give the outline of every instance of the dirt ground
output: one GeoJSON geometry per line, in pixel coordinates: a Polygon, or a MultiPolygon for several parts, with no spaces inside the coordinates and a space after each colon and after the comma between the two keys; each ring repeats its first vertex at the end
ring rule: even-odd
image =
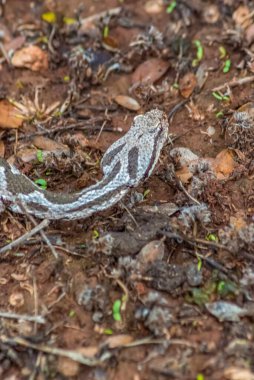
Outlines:
{"type": "Polygon", "coordinates": [[[0,155],[43,188],[57,192],[74,192],[95,183],[101,178],[100,161],[107,148],[128,131],[135,116],[156,108],[164,111],[168,117],[170,137],[150,178],[133,190],[117,205],[83,220],[49,222],[12,212],[7,208],[0,214],[0,380],[36,379],[151,380],[175,379],[196,380],[254,380],[254,122],[254,5],[252,1],[224,0],[211,1],[199,0],[155,1],[111,0],[42,0],[34,1],[2,0],[0,7],[0,155]],[[38,225],[39,233],[25,236],[38,225]],[[13,246],[8,245],[21,237],[21,242],[13,246]]]}

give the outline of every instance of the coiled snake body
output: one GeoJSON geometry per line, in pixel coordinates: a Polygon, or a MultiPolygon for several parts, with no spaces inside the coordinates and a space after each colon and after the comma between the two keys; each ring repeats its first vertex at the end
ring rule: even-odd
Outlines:
{"type": "Polygon", "coordinates": [[[103,156],[101,163],[101,167],[104,175],[101,181],[79,192],[70,194],[66,193],[57,193],[45,191],[40,188],[13,166],[7,163],[4,159],[0,159],[0,207],[3,208],[6,206],[16,213],[24,213],[24,209],[29,213],[39,218],[52,219],[61,219],[68,220],[85,218],[97,212],[101,211],[110,207],[116,203],[127,193],[129,189],[138,185],[151,174],[158,160],[162,148],[167,138],[168,132],[168,123],[166,115],[160,110],[154,109],[143,115],[136,116],[130,129],[124,136],[110,146],[103,156]]]}

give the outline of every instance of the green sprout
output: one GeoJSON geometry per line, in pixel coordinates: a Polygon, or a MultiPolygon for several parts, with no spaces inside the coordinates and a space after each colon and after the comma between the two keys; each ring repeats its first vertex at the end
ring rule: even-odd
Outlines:
{"type": "Polygon", "coordinates": [[[215,116],[216,118],[220,118],[224,116],[224,115],[223,111],[220,111],[216,113],[215,116]]]}
{"type": "Polygon", "coordinates": [[[73,310],[70,310],[68,316],[71,318],[73,318],[76,314],[75,310],[71,309],[73,310]]]}
{"type": "Polygon", "coordinates": [[[217,100],[222,101],[226,101],[230,100],[229,96],[223,95],[219,94],[221,93],[216,92],[212,92],[212,94],[217,100]]]}
{"type": "Polygon", "coordinates": [[[192,65],[193,67],[197,66],[199,62],[203,59],[204,51],[201,41],[197,40],[194,40],[193,42],[197,50],[196,54],[196,58],[192,61],[192,65]]]}
{"type": "Polygon", "coordinates": [[[41,16],[42,20],[50,24],[52,24],[56,23],[57,19],[56,14],[53,12],[45,12],[47,13],[43,13],[41,16]]]}
{"type": "Polygon", "coordinates": [[[46,190],[47,188],[47,181],[43,179],[39,178],[41,179],[38,179],[34,181],[42,190],[46,190]]]}
{"type": "Polygon", "coordinates": [[[166,9],[166,13],[171,14],[176,7],[177,6],[177,2],[178,1],[175,0],[171,1],[171,2],[166,9]]]}
{"type": "Polygon", "coordinates": [[[150,189],[146,189],[143,194],[143,197],[146,198],[150,192],[150,189]]]}
{"type": "Polygon", "coordinates": [[[198,254],[197,257],[198,262],[197,267],[198,271],[201,271],[202,265],[202,260],[200,256],[198,254]]]}
{"type": "Polygon", "coordinates": [[[228,59],[224,62],[223,69],[223,73],[228,73],[231,67],[231,61],[232,60],[228,59]]]}
{"type": "Polygon", "coordinates": [[[98,230],[94,229],[92,233],[92,238],[95,239],[99,238],[100,234],[99,234],[98,230]]]}
{"type": "Polygon", "coordinates": [[[36,153],[37,158],[38,162],[42,163],[43,161],[43,153],[41,149],[38,149],[36,153]]]}
{"type": "Polygon", "coordinates": [[[205,378],[203,374],[202,373],[198,373],[196,377],[196,380],[205,380],[205,378]]]}
{"type": "Polygon", "coordinates": [[[107,25],[105,25],[103,31],[103,38],[107,38],[109,35],[109,26],[107,25]]]}
{"type": "Polygon", "coordinates": [[[113,317],[115,321],[122,321],[121,312],[121,305],[122,303],[120,299],[119,299],[115,301],[113,305],[112,312],[113,310],[113,317]]]}
{"type": "Polygon", "coordinates": [[[113,334],[113,330],[108,328],[105,328],[103,331],[104,334],[107,335],[112,335],[113,334]]]}
{"type": "Polygon", "coordinates": [[[227,53],[226,49],[222,46],[220,46],[219,49],[220,55],[220,59],[224,59],[226,57],[227,53]]]}
{"type": "Polygon", "coordinates": [[[211,233],[206,236],[206,240],[214,242],[218,242],[219,241],[218,237],[214,234],[211,233]]]}

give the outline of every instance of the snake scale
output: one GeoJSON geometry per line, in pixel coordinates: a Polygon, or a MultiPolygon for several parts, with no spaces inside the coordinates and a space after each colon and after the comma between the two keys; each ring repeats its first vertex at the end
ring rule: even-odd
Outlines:
{"type": "Polygon", "coordinates": [[[139,115],[134,118],[132,125],[128,132],[121,138],[111,145],[105,153],[101,162],[101,168],[104,175],[102,179],[95,184],[76,193],[57,193],[44,190],[40,188],[16,168],[8,163],[5,159],[0,158],[0,209],[1,211],[6,207],[17,213],[23,213],[27,212],[41,219],[58,219],[69,220],[86,218],[95,213],[106,209],[117,203],[132,187],[136,187],[143,181],[150,176],[158,160],[162,148],[168,136],[168,122],[165,113],[157,109],[153,109],[143,115],[139,115]]]}

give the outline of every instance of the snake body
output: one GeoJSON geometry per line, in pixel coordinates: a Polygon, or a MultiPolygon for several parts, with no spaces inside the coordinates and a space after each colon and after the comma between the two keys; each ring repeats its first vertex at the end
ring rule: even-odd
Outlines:
{"type": "Polygon", "coordinates": [[[39,218],[69,220],[86,218],[95,213],[108,208],[115,204],[128,192],[130,188],[138,186],[141,182],[150,176],[158,160],[162,148],[167,138],[168,132],[168,123],[166,115],[158,109],[154,109],[143,115],[139,115],[134,118],[132,126],[125,135],[110,146],[103,156],[101,163],[101,168],[104,175],[102,179],[94,185],[75,193],[57,193],[44,190],[40,188],[16,168],[0,157],[0,207],[3,208],[6,206],[14,212],[19,213],[27,212],[39,218]]]}

